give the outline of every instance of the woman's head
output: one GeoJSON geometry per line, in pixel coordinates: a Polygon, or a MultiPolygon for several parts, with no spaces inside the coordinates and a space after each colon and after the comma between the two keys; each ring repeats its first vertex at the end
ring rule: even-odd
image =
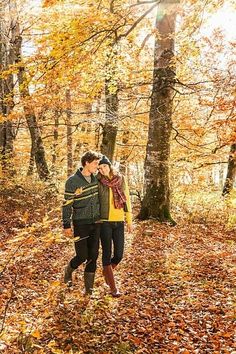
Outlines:
{"type": "Polygon", "coordinates": [[[110,176],[111,172],[112,174],[112,169],[110,160],[104,155],[103,155],[99,162],[99,164],[98,168],[100,173],[105,176],[110,176]]]}

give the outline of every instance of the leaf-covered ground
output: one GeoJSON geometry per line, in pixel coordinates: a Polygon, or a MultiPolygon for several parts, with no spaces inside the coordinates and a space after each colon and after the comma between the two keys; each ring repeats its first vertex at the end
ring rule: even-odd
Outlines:
{"type": "Polygon", "coordinates": [[[226,231],[222,225],[189,224],[180,222],[175,228],[149,221],[136,224],[133,234],[127,235],[125,257],[123,261],[116,271],[116,277],[124,296],[113,300],[104,284],[101,271],[101,259],[99,258],[95,292],[91,298],[83,296],[82,266],[75,274],[73,287],[69,290],[62,282],[64,267],[73,254],[73,243],[62,235],[57,212],[50,212],[54,203],[48,202],[47,209],[50,215],[38,215],[36,206],[33,218],[21,204],[21,214],[6,208],[1,227],[1,271],[0,299],[1,303],[0,352],[5,353],[89,353],[111,354],[148,353],[226,353],[236,353],[235,332],[234,292],[235,274],[235,247],[236,237],[233,231],[226,231]]]}

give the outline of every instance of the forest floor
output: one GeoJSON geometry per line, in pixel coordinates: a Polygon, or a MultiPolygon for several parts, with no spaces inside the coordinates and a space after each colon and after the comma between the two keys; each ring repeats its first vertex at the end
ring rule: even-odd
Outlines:
{"type": "Polygon", "coordinates": [[[123,295],[117,299],[112,298],[104,284],[101,269],[101,256],[99,257],[94,294],[90,297],[83,295],[82,267],[75,272],[73,288],[67,288],[63,283],[63,275],[64,267],[73,254],[73,241],[66,239],[61,232],[59,216],[59,210],[54,210],[52,201],[40,197],[33,200],[32,205],[22,202],[23,198],[19,198],[14,203],[10,202],[1,210],[0,269],[0,303],[1,307],[0,326],[0,352],[8,354],[21,353],[115,354],[144,353],[166,354],[187,353],[236,353],[235,322],[235,252],[236,238],[235,231],[228,229],[218,220],[213,224],[178,221],[177,226],[172,227],[151,221],[136,222],[133,235],[126,235],[125,257],[115,272],[116,277],[123,295]],[[42,204],[46,206],[42,212],[42,204]]]}

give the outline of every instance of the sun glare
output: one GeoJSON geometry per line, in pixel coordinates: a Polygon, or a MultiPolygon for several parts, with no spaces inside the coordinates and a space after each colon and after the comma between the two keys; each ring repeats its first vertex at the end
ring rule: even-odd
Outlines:
{"type": "Polygon", "coordinates": [[[206,35],[210,36],[215,29],[219,28],[223,33],[225,37],[226,41],[230,41],[235,40],[236,36],[235,37],[236,29],[236,11],[229,4],[225,4],[225,5],[209,18],[206,24],[201,32],[203,32],[205,36],[206,35]]]}

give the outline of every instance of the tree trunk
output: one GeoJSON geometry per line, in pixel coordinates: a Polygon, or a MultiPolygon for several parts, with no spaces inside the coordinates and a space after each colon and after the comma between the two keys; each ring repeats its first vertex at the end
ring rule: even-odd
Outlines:
{"type": "Polygon", "coordinates": [[[222,193],[223,197],[224,196],[229,194],[233,188],[234,180],[235,182],[236,170],[236,143],[231,145],[230,153],[228,163],[228,167],[227,174],[225,182],[222,193]]]}
{"type": "MultiPolygon", "coordinates": [[[[13,158],[13,145],[14,137],[13,130],[12,121],[8,119],[9,115],[14,107],[13,95],[14,85],[13,76],[10,72],[6,78],[0,78],[0,115],[5,116],[5,121],[0,124],[0,136],[1,158],[1,162],[4,174],[9,176],[13,176],[15,172],[14,170],[12,158],[13,158]]],[[[3,20],[6,14],[5,7],[2,3],[0,10],[0,68],[1,72],[8,69],[9,65],[13,64],[12,52],[10,47],[10,43],[6,40],[9,29],[6,29],[3,20]]],[[[12,33],[12,29],[10,26],[10,36],[12,33]]]]}
{"type": "Polygon", "coordinates": [[[2,143],[1,155],[1,159],[3,171],[4,174],[9,177],[14,175],[15,171],[13,165],[13,160],[12,162],[13,156],[13,139],[14,141],[13,133],[12,122],[6,120],[1,126],[0,131],[2,143]]]}
{"type": "MultiPolygon", "coordinates": [[[[170,140],[172,122],[171,118],[172,112],[173,89],[175,73],[173,65],[174,49],[174,39],[176,11],[173,8],[164,14],[159,10],[157,14],[156,27],[160,36],[156,38],[155,44],[154,55],[153,86],[151,98],[151,104],[149,116],[149,126],[148,139],[144,169],[145,169],[145,194],[142,202],[141,209],[138,217],[143,220],[151,218],[164,222],[169,222],[174,225],[175,223],[171,217],[170,212],[170,201],[169,170],[170,140]]],[[[168,10],[173,5],[168,5],[164,2],[163,4],[164,10],[168,10]]]]}
{"type": "Polygon", "coordinates": [[[73,163],[72,148],[73,150],[72,141],[72,131],[71,112],[71,96],[70,91],[68,88],[66,91],[66,108],[67,106],[66,117],[67,135],[67,174],[69,177],[72,173],[73,169],[73,163]]]}
{"type": "Polygon", "coordinates": [[[53,143],[52,160],[52,169],[55,173],[56,169],[56,163],[58,155],[58,139],[59,135],[58,131],[59,125],[59,118],[60,114],[58,110],[59,109],[55,109],[54,123],[53,138],[53,143]]]}
{"type": "Polygon", "coordinates": [[[78,169],[78,167],[81,154],[82,156],[81,152],[83,147],[83,143],[80,142],[82,141],[77,141],[76,145],[75,146],[74,153],[74,157],[73,161],[74,161],[73,165],[74,169],[78,169]]]}
{"type": "MultiPolygon", "coordinates": [[[[103,126],[103,135],[102,139],[101,150],[102,154],[106,155],[111,161],[113,161],[116,143],[116,139],[118,130],[118,85],[116,81],[117,63],[117,53],[116,42],[112,45],[111,45],[106,66],[105,91],[105,101],[106,105],[105,122],[103,126]]],[[[110,10],[111,14],[114,14],[115,8],[114,10],[115,4],[113,0],[110,3],[110,10]]],[[[117,38],[117,33],[115,30],[115,38],[117,38]]]]}
{"type": "Polygon", "coordinates": [[[126,148],[125,145],[129,143],[130,132],[128,130],[124,130],[122,136],[121,143],[122,141],[122,153],[120,159],[120,164],[119,169],[122,174],[127,175],[128,165],[129,167],[129,162],[128,160],[131,153],[130,148],[126,148]]]}
{"type": "MultiPolygon", "coordinates": [[[[99,149],[101,137],[101,123],[99,123],[96,125],[95,132],[95,143],[96,149],[99,149]]],[[[98,98],[97,96],[96,113],[96,120],[99,121],[100,121],[100,117],[101,113],[100,114],[101,98],[101,94],[99,94],[98,98]]]]}
{"type": "Polygon", "coordinates": [[[49,172],[45,156],[45,153],[42,139],[40,129],[39,129],[33,107],[30,103],[25,104],[27,97],[29,100],[30,96],[28,86],[27,87],[25,76],[25,71],[24,67],[19,67],[18,77],[19,83],[20,93],[21,97],[24,102],[23,103],[24,111],[27,123],[29,129],[32,142],[34,141],[35,149],[34,153],[35,155],[35,159],[38,175],[41,180],[47,180],[49,177],[49,172]]]}
{"type": "Polygon", "coordinates": [[[112,161],[114,156],[116,142],[116,138],[118,130],[118,97],[117,88],[114,93],[110,85],[112,77],[105,80],[105,100],[106,104],[105,123],[103,127],[103,135],[101,147],[101,152],[105,155],[112,161]]]}
{"type": "Polygon", "coordinates": [[[33,142],[32,141],[30,156],[29,165],[28,167],[27,176],[32,176],[34,172],[35,155],[35,146],[33,142]]]}
{"type": "MultiPolygon", "coordinates": [[[[14,47],[15,62],[19,64],[18,77],[19,88],[21,99],[22,97],[24,111],[32,142],[32,146],[34,145],[35,160],[38,173],[40,179],[45,180],[49,178],[49,172],[45,156],[45,152],[42,139],[40,130],[37,123],[36,117],[30,95],[28,85],[24,64],[23,66],[22,62],[21,51],[22,43],[22,39],[19,26],[18,20],[16,17],[12,20],[14,21],[14,26],[12,27],[14,30],[14,37],[12,42],[14,47]]],[[[15,16],[16,12],[16,6],[14,0],[12,3],[12,12],[15,16]]]]}

